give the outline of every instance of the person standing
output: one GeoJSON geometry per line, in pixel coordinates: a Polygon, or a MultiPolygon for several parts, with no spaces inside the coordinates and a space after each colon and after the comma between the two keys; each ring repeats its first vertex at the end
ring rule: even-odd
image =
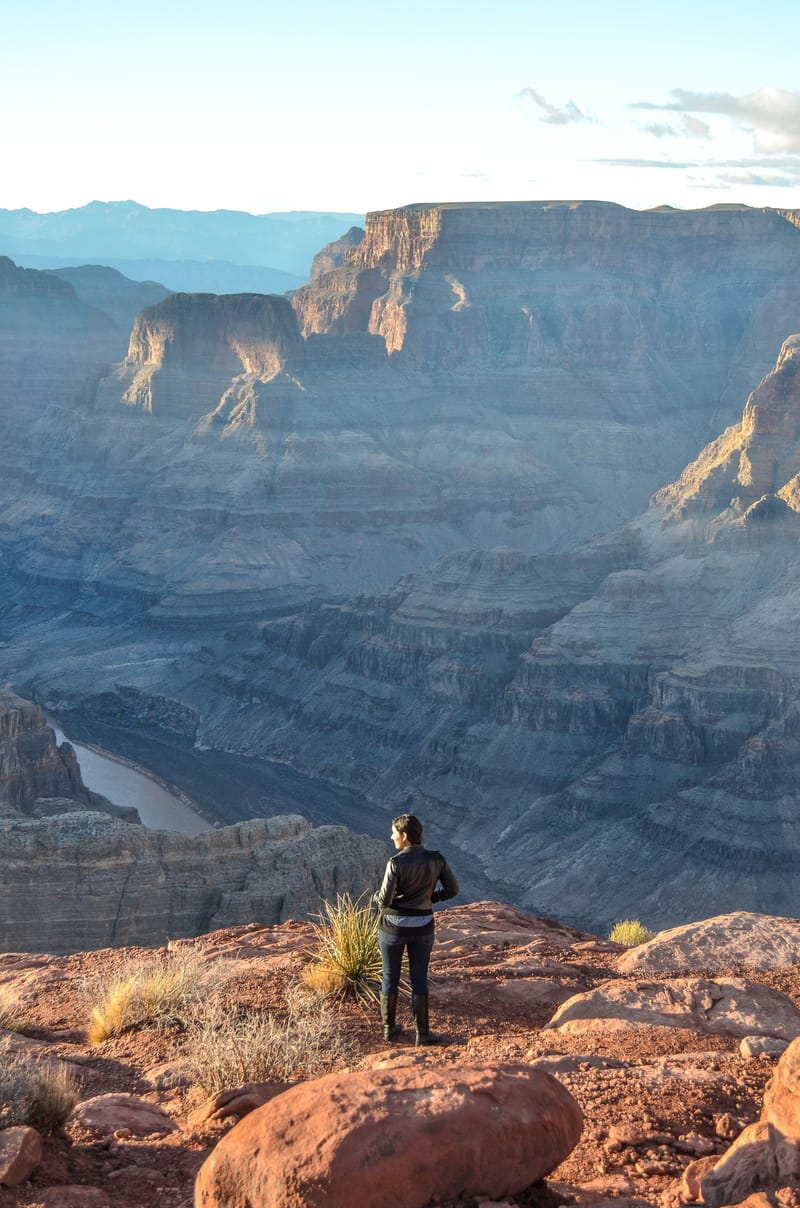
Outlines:
{"type": "Polygon", "coordinates": [[[429,1030],[428,966],[434,941],[433,903],[452,899],[458,892],[458,884],[442,853],[424,847],[422,825],[413,814],[405,813],[393,819],[391,835],[396,851],[387,864],[382,884],[373,899],[380,912],[379,935],[382,969],[380,1005],[384,1040],[394,1040],[402,1029],[396,1022],[397,999],[403,952],[407,951],[412,994],[412,1007],[417,1045],[436,1044],[440,1038],[429,1030]]]}

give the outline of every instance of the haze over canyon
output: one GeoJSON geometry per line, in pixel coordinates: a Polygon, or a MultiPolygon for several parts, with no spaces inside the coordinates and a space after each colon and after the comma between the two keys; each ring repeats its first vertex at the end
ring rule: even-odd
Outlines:
{"type": "MultiPolygon", "coordinates": [[[[274,761],[360,795],[367,818],[413,806],[458,857],[477,861],[500,899],[596,932],[631,913],[658,927],[736,909],[791,915],[799,887],[800,646],[800,211],[727,207],[639,212],[597,201],[419,205],[372,214],[318,252],[307,283],[288,294],[173,293],[157,282],[133,282],[107,266],[37,270],[0,258],[0,675],[52,712],[128,728],[148,727],[183,744],[274,761]]],[[[33,805],[52,789],[19,797],[3,789],[3,827],[65,834],[64,816],[33,805]]],[[[334,883],[355,888],[358,877],[333,833],[334,883]]],[[[365,839],[359,856],[370,877],[381,846],[365,839]]],[[[196,928],[235,920],[227,908],[197,917],[196,928]]]]}

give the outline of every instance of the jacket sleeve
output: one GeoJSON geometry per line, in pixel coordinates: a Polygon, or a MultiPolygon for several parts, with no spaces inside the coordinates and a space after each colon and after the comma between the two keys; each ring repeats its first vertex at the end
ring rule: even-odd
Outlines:
{"type": "Polygon", "coordinates": [[[374,904],[380,909],[390,905],[394,898],[398,879],[393,859],[389,859],[387,863],[382,884],[373,897],[374,904]]]}
{"type": "Polygon", "coordinates": [[[442,856],[442,866],[439,873],[438,879],[442,888],[434,891],[431,897],[432,902],[446,901],[456,896],[459,891],[458,883],[445,859],[442,856]]]}

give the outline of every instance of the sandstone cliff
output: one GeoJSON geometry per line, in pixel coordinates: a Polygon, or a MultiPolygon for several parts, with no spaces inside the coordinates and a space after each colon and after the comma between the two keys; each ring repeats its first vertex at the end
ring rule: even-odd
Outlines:
{"type": "Polygon", "coordinates": [[[267,924],[308,915],[320,908],[322,900],[346,892],[356,896],[379,881],[387,857],[385,844],[337,827],[312,828],[305,819],[295,816],[260,819],[190,837],[173,832],[148,830],[96,814],[73,813],[41,821],[11,821],[0,824],[3,848],[3,876],[0,880],[0,950],[66,952],[124,944],[154,945],[166,942],[170,937],[196,935],[210,928],[249,921],[267,924]]]}
{"type": "Polygon", "coordinates": [[[0,690],[0,819],[50,816],[67,812],[96,810],[138,822],[137,811],[116,806],[84,786],[74,751],[68,742],[57,745],[54,733],[40,708],[7,690],[0,690]]]}
{"type": "Polygon", "coordinates": [[[211,829],[194,837],[142,828],[135,810],[118,807],[85,787],[71,744],[58,745],[40,707],[6,691],[0,694],[0,921],[0,950],[64,952],[124,943],[157,944],[174,935],[194,935],[208,928],[252,921],[272,923],[314,912],[321,900],[345,891],[357,895],[380,879],[387,854],[385,843],[332,826],[314,828],[299,816],[260,818],[222,829],[211,829]]]}

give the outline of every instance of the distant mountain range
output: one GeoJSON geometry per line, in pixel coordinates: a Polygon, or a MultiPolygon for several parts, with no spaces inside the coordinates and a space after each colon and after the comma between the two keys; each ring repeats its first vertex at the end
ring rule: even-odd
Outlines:
{"type": "Polygon", "coordinates": [[[136,280],[156,280],[172,291],[227,293],[241,292],[284,293],[306,282],[313,257],[322,246],[339,238],[352,226],[363,224],[362,214],[301,211],[260,215],[224,210],[211,212],[151,209],[132,201],[93,202],[81,207],[42,215],[29,209],[0,210],[0,252],[26,267],[55,268],[91,263],[107,265],[136,280]]]}

